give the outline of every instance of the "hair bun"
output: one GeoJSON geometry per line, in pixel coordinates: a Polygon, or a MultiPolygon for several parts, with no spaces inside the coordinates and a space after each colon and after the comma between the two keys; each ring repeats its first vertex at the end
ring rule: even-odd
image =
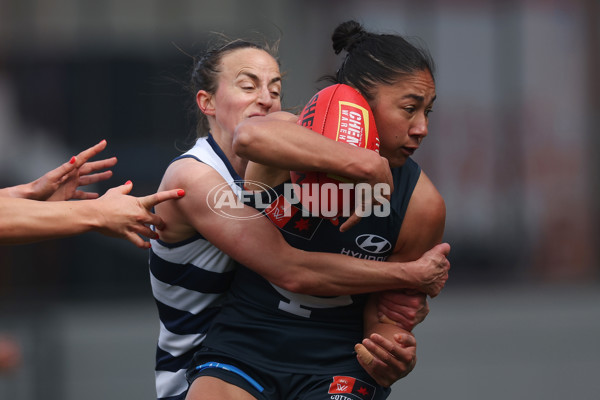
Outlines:
{"type": "Polygon", "coordinates": [[[343,50],[350,52],[360,42],[365,38],[368,34],[360,23],[352,20],[341,23],[335,30],[332,36],[332,43],[335,54],[339,54],[343,50]]]}

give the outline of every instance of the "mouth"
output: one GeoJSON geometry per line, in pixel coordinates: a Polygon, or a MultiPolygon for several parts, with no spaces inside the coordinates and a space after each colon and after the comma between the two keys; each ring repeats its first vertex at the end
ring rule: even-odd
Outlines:
{"type": "Polygon", "coordinates": [[[418,146],[414,147],[404,146],[402,148],[403,152],[409,156],[413,155],[415,151],[419,148],[418,146]]]}
{"type": "Polygon", "coordinates": [[[264,113],[253,113],[248,116],[248,118],[259,117],[263,117],[267,115],[264,113]]]}

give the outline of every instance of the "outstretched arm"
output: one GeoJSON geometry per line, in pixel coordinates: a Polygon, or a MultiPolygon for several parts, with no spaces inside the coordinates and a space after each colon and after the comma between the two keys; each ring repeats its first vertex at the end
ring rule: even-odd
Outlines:
{"type": "Polygon", "coordinates": [[[129,182],[124,185],[109,190],[100,198],[91,200],[73,201],[38,201],[18,198],[0,197],[0,244],[21,244],[70,236],[90,231],[97,231],[108,236],[126,239],[143,249],[150,246],[139,235],[154,238],[158,236],[147,225],[151,224],[160,227],[164,227],[163,221],[150,211],[155,205],[167,200],[182,197],[184,192],[176,189],[138,198],[128,195],[133,185],[129,182]]]}

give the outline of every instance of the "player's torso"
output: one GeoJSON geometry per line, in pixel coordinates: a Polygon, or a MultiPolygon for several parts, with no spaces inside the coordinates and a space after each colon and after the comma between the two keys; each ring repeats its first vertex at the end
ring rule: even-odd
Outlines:
{"type": "MultiPolygon", "coordinates": [[[[194,353],[200,346],[213,319],[224,300],[233,278],[235,265],[232,259],[199,234],[177,243],[166,243],[160,240],[152,240],[149,261],[151,286],[155,298],[161,324],[156,357],[156,387],[160,398],[170,398],[183,392],[187,387],[185,372],[194,353]]],[[[199,139],[194,147],[178,158],[190,158],[214,168],[234,190],[242,190],[236,186],[236,181],[241,182],[241,178],[232,173],[233,169],[221,150],[211,137],[199,139]]]]}
{"type": "MultiPolygon", "coordinates": [[[[363,332],[363,309],[368,295],[321,297],[292,293],[274,285],[252,271],[239,265],[230,292],[229,301],[216,319],[205,345],[229,351],[234,355],[241,354],[254,362],[262,358],[267,365],[288,368],[292,364],[294,370],[314,371],[315,365],[337,365],[342,368],[354,363],[353,345],[361,340],[363,332]]],[[[292,246],[303,250],[343,254],[358,258],[384,261],[392,252],[397,239],[407,205],[419,171],[418,166],[410,171],[394,171],[398,176],[388,215],[364,217],[356,226],[345,232],[339,232],[340,220],[320,218],[304,215],[298,206],[286,211],[290,204],[283,201],[283,186],[278,187],[268,196],[270,201],[261,202],[266,213],[292,246]],[[399,178],[403,175],[407,176],[404,185],[399,178]]]]}

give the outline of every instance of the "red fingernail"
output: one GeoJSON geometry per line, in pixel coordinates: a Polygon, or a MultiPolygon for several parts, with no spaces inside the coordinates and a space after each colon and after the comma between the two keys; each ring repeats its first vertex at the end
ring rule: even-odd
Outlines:
{"type": "Polygon", "coordinates": [[[131,182],[133,181],[129,180],[125,183],[125,185],[129,185],[133,183],[131,182]]]}
{"type": "Polygon", "coordinates": [[[183,189],[179,189],[177,192],[177,194],[179,197],[183,197],[185,195],[185,191],[183,189]]]}
{"type": "Polygon", "coordinates": [[[69,162],[70,164],[74,164],[76,161],[76,157],[74,156],[73,155],[69,162]]]}

